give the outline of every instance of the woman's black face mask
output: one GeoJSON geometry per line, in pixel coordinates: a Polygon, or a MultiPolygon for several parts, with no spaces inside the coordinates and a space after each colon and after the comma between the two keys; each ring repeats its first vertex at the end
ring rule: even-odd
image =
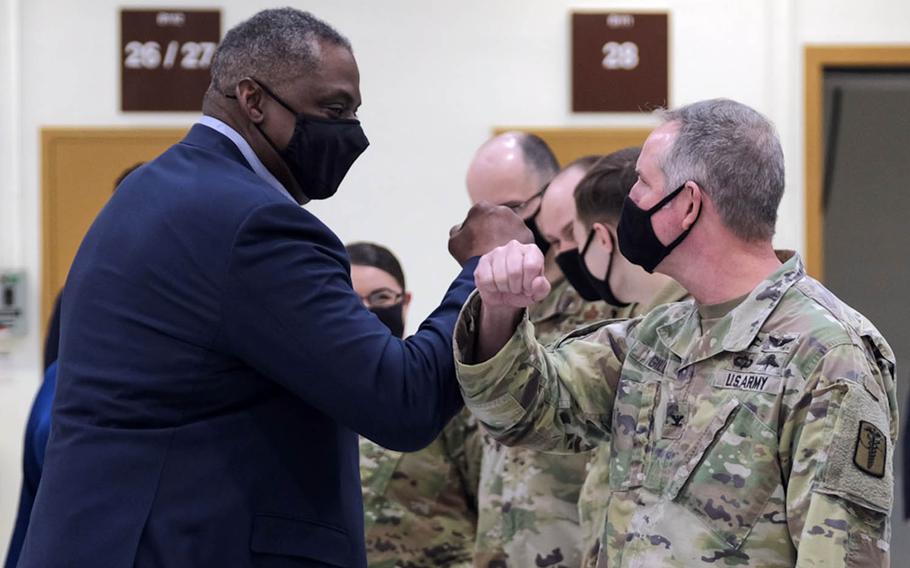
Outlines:
{"type": "Polygon", "coordinates": [[[403,301],[390,306],[380,307],[371,307],[369,308],[390,331],[395,337],[403,338],[404,334],[403,301]]]}

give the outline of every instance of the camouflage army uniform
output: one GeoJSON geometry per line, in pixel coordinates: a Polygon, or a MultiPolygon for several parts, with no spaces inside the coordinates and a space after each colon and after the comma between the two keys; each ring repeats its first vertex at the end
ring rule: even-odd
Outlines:
{"type": "Polygon", "coordinates": [[[377,568],[471,567],[476,521],[476,492],[479,476],[481,445],[476,419],[465,409],[454,418],[431,445],[419,452],[403,453],[385,449],[364,438],[360,442],[360,467],[364,500],[366,547],[369,567],[377,568]]]}
{"type": "MultiPolygon", "coordinates": [[[[581,489],[578,503],[581,532],[582,568],[595,568],[601,547],[601,538],[605,528],[607,509],[609,498],[609,472],[610,444],[608,439],[589,452],[591,456],[587,465],[587,473],[581,489]]],[[[637,316],[646,314],[656,307],[668,303],[681,301],[689,297],[688,292],[674,280],[659,291],[649,304],[636,304],[631,307],[631,316],[637,316]]]]}
{"type": "Polygon", "coordinates": [[[642,318],[602,325],[577,333],[549,349],[537,344],[526,319],[496,357],[470,366],[479,299],[476,293],[465,306],[456,329],[456,356],[462,388],[471,411],[503,442],[548,450],[583,451],[612,434],[607,522],[599,566],[644,566],[877,567],[889,565],[890,513],[893,496],[893,456],[898,424],[893,352],[872,324],[806,275],[799,257],[793,257],[759,286],[739,305],[702,335],[697,308],[692,301],[662,306],[642,318]]]}
{"type": "MultiPolygon", "coordinates": [[[[578,566],[581,558],[578,506],[579,491],[584,478],[588,454],[554,455],[521,448],[508,448],[496,442],[485,434],[478,504],[478,530],[475,554],[475,567],[516,567],[578,566]]],[[[574,329],[602,319],[620,317],[619,310],[602,302],[585,302],[564,279],[555,285],[551,293],[531,310],[530,317],[537,340],[544,344],[552,343],[574,329]]]]}

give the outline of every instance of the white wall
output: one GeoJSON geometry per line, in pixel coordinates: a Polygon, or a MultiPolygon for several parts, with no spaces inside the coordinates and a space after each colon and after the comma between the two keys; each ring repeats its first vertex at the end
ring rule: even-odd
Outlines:
{"type": "MultiPolygon", "coordinates": [[[[12,266],[21,262],[20,235],[17,222],[21,191],[17,184],[18,167],[17,142],[18,134],[18,110],[20,86],[18,81],[12,80],[7,82],[6,103],[0,107],[0,146],[3,150],[0,154],[0,244],[0,266],[12,266]]],[[[0,5],[0,75],[9,78],[18,76],[18,28],[16,24],[18,16],[18,3],[11,0],[1,0],[0,5]]]]}
{"type": "MultiPolygon", "coordinates": [[[[18,76],[18,0],[0,0],[0,77],[7,77],[4,104],[0,105],[0,267],[18,267],[22,265],[20,210],[22,192],[18,180],[19,165],[18,150],[18,111],[20,84],[14,78],[18,76]]],[[[22,342],[0,339],[0,552],[1,558],[4,554],[17,501],[22,430],[35,382],[16,379],[11,370],[12,351],[16,350],[19,357],[28,357],[22,342]]]]}
{"type": "MultiPolygon", "coordinates": [[[[634,2],[547,0],[462,0],[458,2],[415,0],[360,1],[314,0],[296,3],[332,23],[352,40],[361,69],[364,104],[360,114],[372,146],[357,163],[336,198],[310,206],[345,240],[368,239],[386,243],[400,255],[415,296],[413,318],[427,315],[457,269],[445,250],[448,227],[460,221],[468,205],[462,179],[472,153],[495,125],[651,125],[649,116],[578,114],[570,113],[569,14],[573,9],[669,10],[671,14],[671,103],[676,105],[717,96],[736,98],[769,115],[778,124],[788,163],[788,189],[781,209],[777,242],[779,247],[803,249],[802,142],[802,45],[807,42],[910,42],[910,4],[904,0],[875,0],[860,4],[843,0],[639,0],[634,2]]],[[[149,1],[0,0],[0,77],[6,78],[0,113],[0,266],[23,265],[30,275],[30,329],[36,330],[40,271],[40,127],[66,125],[189,125],[196,115],[118,112],[118,9],[123,6],[150,7],[149,1]]],[[[35,333],[7,347],[12,353],[0,357],[0,551],[4,546],[16,498],[22,420],[39,378],[40,338],[35,333]]],[[[219,3],[167,0],[162,7],[222,5],[225,29],[261,8],[292,3],[230,0],[219,3]]]]}

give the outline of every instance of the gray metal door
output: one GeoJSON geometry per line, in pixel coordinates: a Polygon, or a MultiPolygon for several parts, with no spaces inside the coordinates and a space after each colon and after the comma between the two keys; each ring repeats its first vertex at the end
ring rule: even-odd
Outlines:
{"type": "MultiPolygon", "coordinates": [[[[910,71],[872,72],[865,70],[840,70],[827,72],[825,77],[826,155],[826,177],[824,187],[824,282],[835,294],[868,317],[889,341],[897,356],[898,390],[902,425],[907,424],[907,406],[910,382],[910,71]]],[[[910,555],[910,524],[905,520],[904,485],[909,465],[901,447],[908,440],[900,439],[895,459],[896,488],[892,540],[892,565],[902,567],[910,555]]],[[[907,437],[907,430],[902,427],[900,437],[907,437]]]]}

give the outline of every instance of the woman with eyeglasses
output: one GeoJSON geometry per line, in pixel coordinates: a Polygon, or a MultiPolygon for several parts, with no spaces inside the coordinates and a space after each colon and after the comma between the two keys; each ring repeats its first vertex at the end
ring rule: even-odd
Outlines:
{"type": "MultiPolygon", "coordinates": [[[[360,467],[365,519],[365,536],[368,564],[372,568],[399,566],[421,567],[471,567],[476,529],[476,496],[482,447],[476,422],[466,410],[455,416],[436,440],[420,452],[404,453],[385,449],[365,438],[360,442],[360,467]]],[[[396,336],[403,337],[411,293],[406,289],[403,271],[397,258],[386,248],[373,243],[358,242],[346,246],[350,259],[353,288],[365,304],[396,336]]]]}

